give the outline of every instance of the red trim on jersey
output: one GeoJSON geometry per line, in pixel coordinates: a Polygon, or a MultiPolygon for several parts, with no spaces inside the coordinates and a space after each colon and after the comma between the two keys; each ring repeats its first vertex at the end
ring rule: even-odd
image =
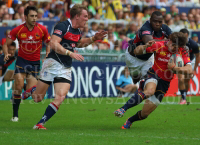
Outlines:
{"type": "Polygon", "coordinates": [[[80,39],[81,35],[79,34],[72,34],[71,32],[67,32],[63,37],[64,39],[69,40],[76,42],[78,42],[80,39]]]}

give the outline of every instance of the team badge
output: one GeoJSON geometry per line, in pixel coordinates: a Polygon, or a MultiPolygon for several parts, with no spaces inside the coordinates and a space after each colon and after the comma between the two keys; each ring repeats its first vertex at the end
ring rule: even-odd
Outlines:
{"type": "Polygon", "coordinates": [[[36,39],[40,39],[40,35],[37,33],[35,33],[35,35],[36,39]]]}
{"type": "Polygon", "coordinates": [[[161,50],[160,55],[165,56],[166,54],[166,52],[162,51],[161,50]]]}
{"type": "Polygon", "coordinates": [[[142,34],[151,34],[151,32],[149,31],[143,31],[142,34]]]}
{"type": "Polygon", "coordinates": [[[21,33],[21,38],[27,38],[27,34],[25,33],[21,33]]]}

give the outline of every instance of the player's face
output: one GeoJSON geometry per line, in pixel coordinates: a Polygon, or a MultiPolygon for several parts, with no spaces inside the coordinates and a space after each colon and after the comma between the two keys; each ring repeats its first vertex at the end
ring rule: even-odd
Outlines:
{"type": "Polygon", "coordinates": [[[78,16],[78,20],[79,28],[84,28],[85,25],[88,20],[88,12],[86,10],[82,10],[82,11],[79,17],[78,16]]]}
{"type": "Polygon", "coordinates": [[[35,11],[30,10],[28,16],[26,16],[26,21],[29,25],[34,26],[36,24],[37,18],[37,12],[35,11]]]}
{"type": "Polygon", "coordinates": [[[176,53],[178,50],[178,46],[171,41],[169,41],[167,42],[168,50],[172,53],[176,53]]]}
{"type": "Polygon", "coordinates": [[[9,46],[8,53],[12,55],[10,56],[13,57],[15,55],[16,47],[12,46],[9,46]]]}
{"type": "Polygon", "coordinates": [[[163,17],[162,16],[158,16],[154,15],[150,20],[151,26],[152,26],[154,31],[159,31],[161,29],[162,25],[163,17]]]}

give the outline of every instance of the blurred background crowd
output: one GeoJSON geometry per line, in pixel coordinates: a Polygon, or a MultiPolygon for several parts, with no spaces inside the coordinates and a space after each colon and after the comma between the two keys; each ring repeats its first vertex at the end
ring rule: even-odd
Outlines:
{"type": "MultiPolygon", "coordinates": [[[[0,27],[13,27],[21,24],[25,21],[24,14],[24,9],[28,6],[33,5],[38,7],[38,20],[47,21],[53,21],[58,22],[63,21],[70,17],[70,8],[72,8],[74,4],[79,3],[88,7],[89,13],[89,19],[88,23],[82,31],[82,37],[90,37],[94,35],[97,31],[103,30],[107,30],[108,34],[107,38],[101,41],[96,42],[84,49],[93,50],[99,49],[108,50],[114,50],[118,51],[125,50],[128,44],[127,42],[135,37],[136,33],[145,21],[149,20],[151,13],[157,10],[161,12],[164,18],[163,23],[167,25],[174,31],[178,31],[183,28],[186,28],[190,31],[194,32],[194,31],[198,32],[200,29],[200,5],[199,0],[47,0],[2,0],[0,3],[0,27]]],[[[198,33],[192,33],[191,38],[197,42],[198,42],[198,33]]],[[[0,32],[5,34],[6,37],[9,33],[9,30],[5,30],[5,32],[0,32]]],[[[1,44],[5,43],[5,38],[1,40],[1,44]]]]}

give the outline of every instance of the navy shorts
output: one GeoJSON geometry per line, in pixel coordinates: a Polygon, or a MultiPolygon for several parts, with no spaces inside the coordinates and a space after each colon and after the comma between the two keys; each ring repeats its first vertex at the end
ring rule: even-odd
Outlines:
{"type": "Polygon", "coordinates": [[[158,81],[156,90],[155,95],[156,98],[161,102],[169,87],[170,83],[170,82],[164,80],[157,76],[157,75],[151,67],[147,73],[147,79],[146,77],[145,81],[151,78],[153,78],[157,80],[158,81]]]}
{"type": "Polygon", "coordinates": [[[16,62],[15,70],[15,74],[20,73],[25,73],[33,76],[37,78],[38,74],[39,76],[40,66],[40,61],[30,61],[26,60],[21,57],[18,56],[16,62]]]}

